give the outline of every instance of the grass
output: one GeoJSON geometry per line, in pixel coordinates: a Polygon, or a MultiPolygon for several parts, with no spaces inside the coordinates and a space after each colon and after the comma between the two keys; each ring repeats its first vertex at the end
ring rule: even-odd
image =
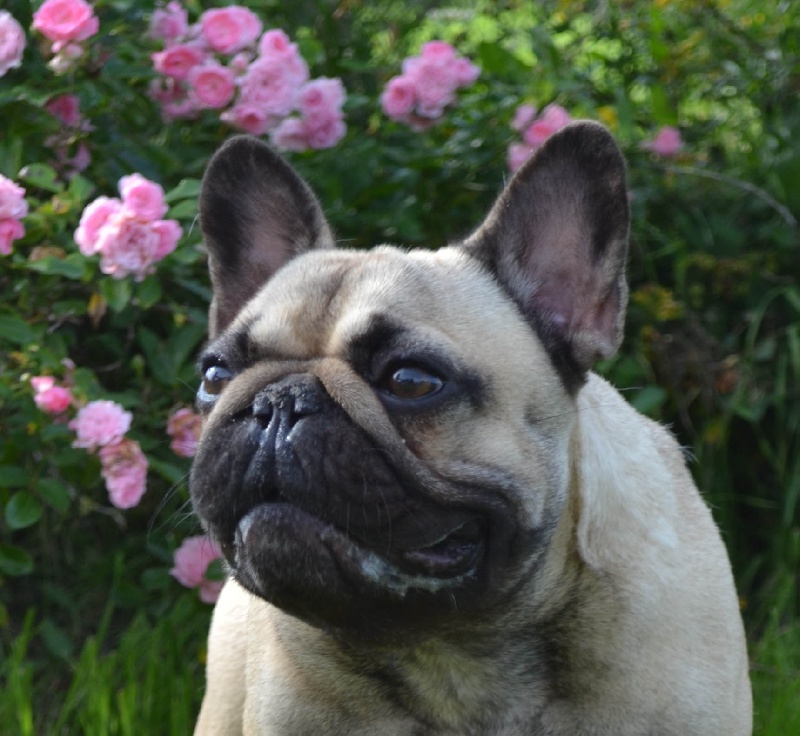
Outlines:
{"type": "MultiPolygon", "coordinates": [[[[143,616],[136,617],[118,639],[115,648],[106,649],[109,615],[105,616],[98,633],[86,641],[79,655],[70,663],[71,674],[62,698],[54,695],[54,683],[45,676],[48,664],[31,659],[29,649],[35,630],[32,613],[28,614],[22,631],[0,662],[0,722],[4,727],[3,733],[18,736],[138,736],[142,734],[190,734],[202,695],[204,638],[207,620],[197,616],[197,606],[187,596],[165,618],[150,622],[143,616]]],[[[800,732],[800,623],[782,627],[775,616],[763,634],[751,647],[755,713],[755,736],[782,736],[800,732]]]]}
{"type": "Polygon", "coordinates": [[[185,596],[162,620],[150,621],[143,615],[137,616],[119,638],[114,649],[105,647],[109,634],[110,607],[96,635],[86,640],[80,653],[69,665],[69,677],[59,680],[51,664],[37,659],[29,652],[34,633],[32,612],[28,614],[22,631],[0,662],[0,721],[3,725],[3,733],[18,736],[139,736],[143,734],[191,734],[204,684],[203,658],[207,617],[198,617],[196,602],[185,596]]]}

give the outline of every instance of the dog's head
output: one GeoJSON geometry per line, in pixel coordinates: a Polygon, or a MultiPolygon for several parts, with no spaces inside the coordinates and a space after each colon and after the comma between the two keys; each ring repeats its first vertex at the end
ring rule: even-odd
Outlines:
{"type": "Polygon", "coordinates": [[[624,275],[629,220],[624,162],[613,139],[600,125],[575,123],[549,139],[512,179],[480,228],[464,242],[435,251],[407,251],[383,245],[368,252],[335,249],[332,233],[311,190],[279,156],[253,138],[234,138],[217,153],[206,171],[200,205],[214,294],[210,317],[211,340],[202,355],[198,405],[207,418],[191,476],[191,491],[197,514],[222,547],[236,579],[248,590],[310,623],[346,634],[390,636],[411,626],[437,627],[458,616],[479,616],[510,603],[542,563],[567,494],[569,437],[574,397],[594,360],[612,355],[620,342],[627,291],[624,275]]]}

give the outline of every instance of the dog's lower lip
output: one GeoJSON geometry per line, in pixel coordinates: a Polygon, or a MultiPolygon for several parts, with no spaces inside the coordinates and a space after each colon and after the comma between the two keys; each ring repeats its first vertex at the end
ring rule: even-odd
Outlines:
{"type": "Polygon", "coordinates": [[[439,577],[446,577],[462,574],[475,565],[482,546],[483,530],[481,524],[474,519],[461,525],[433,544],[424,547],[408,550],[401,555],[405,562],[427,574],[439,577]]]}

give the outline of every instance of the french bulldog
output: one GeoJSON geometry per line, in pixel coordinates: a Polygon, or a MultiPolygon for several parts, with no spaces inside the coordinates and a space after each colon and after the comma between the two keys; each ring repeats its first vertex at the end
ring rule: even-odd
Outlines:
{"type": "Polygon", "coordinates": [[[201,354],[198,405],[206,419],[189,481],[195,511],[222,550],[231,574],[214,611],[208,646],[207,687],[195,734],[288,736],[735,736],[751,734],[751,696],[743,626],[726,549],[670,432],[635,411],[591,366],[614,355],[621,341],[628,293],[625,269],[630,224],[625,162],[612,136],[599,124],[578,121],[549,138],[515,174],[473,235],[437,251],[380,246],[368,251],[340,249],[312,190],[279,155],[257,140],[241,136],[226,143],[208,164],[199,200],[213,292],[209,343],[201,354]]]}

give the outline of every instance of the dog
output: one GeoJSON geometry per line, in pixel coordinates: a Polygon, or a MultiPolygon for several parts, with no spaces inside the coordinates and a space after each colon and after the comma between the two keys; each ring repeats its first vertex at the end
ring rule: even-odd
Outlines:
{"type": "Polygon", "coordinates": [[[611,134],[599,124],[581,120],[552,135],[515,174],[474,234],[436,251],[380,246],[368,251],[339,249],[312,189],[278,154],[254,138],[238,137],[225,143],[208,164],[200,194],[200,220],[208,254],[213,296],[196,403],[206,419],[189,480],[194,509],[225,557],[230,574],[214,611],[208,644],[207,687],[195,733],[300,736],[635,736],[743,735],[752,733],[751,696],[743,626],[726,549],[671,434],[629,406],[616,390],[590,370],[597,360],[613,357],[621,341],[628,294],[625,273],[630,223],[625,161],[611,134]]]}

